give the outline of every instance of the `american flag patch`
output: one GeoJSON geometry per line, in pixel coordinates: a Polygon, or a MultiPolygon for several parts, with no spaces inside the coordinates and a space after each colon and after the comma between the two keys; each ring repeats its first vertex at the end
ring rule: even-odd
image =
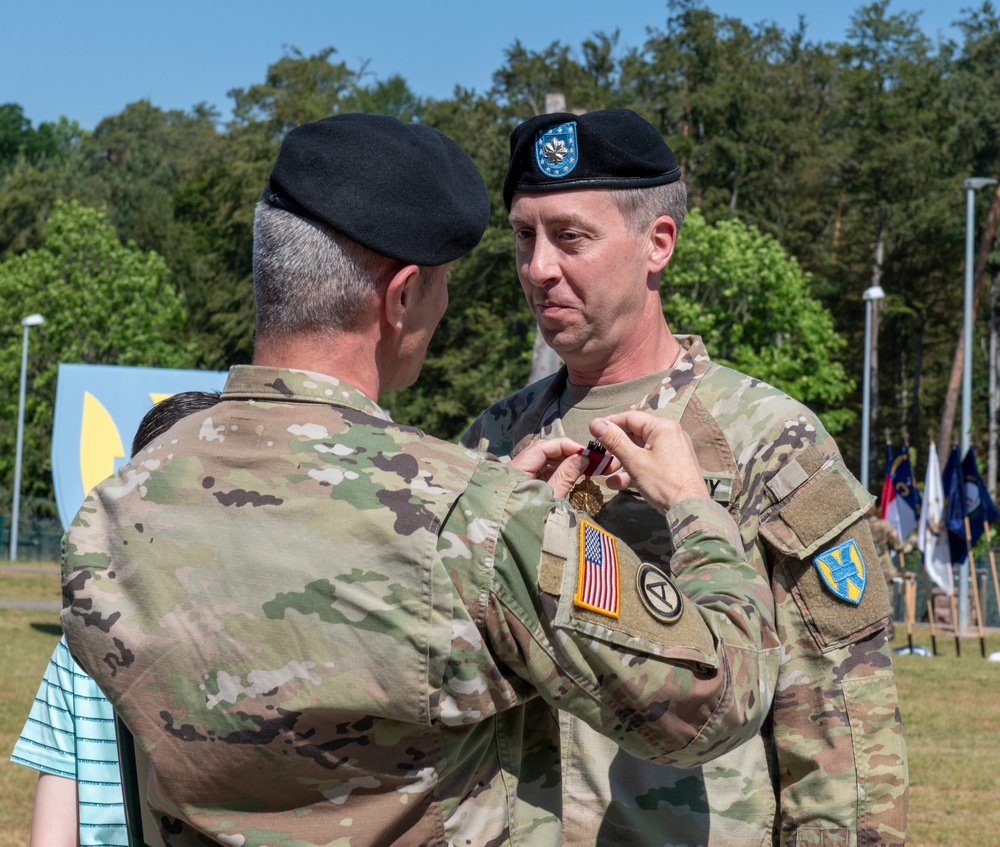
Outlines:
{"type": "Polygon", "coordinates": [[[620,594],[619,589],[619,568],[614,537],[586,520],[581,520],[580,535],[580,553],[578,585],[574,600],[576,606],[615,618],[619,617],[620,594]]]}

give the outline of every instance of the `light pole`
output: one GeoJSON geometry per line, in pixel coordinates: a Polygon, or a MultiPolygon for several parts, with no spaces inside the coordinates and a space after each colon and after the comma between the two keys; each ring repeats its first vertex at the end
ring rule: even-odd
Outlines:
{"type": "Polygon", "coordinates": [[[22,360],[21,365],[18,416],[16,435],[15,469],[12,496],[12,516],[10,538],[9,558],[12,562],[17,560],[21,466],[27,369],[29,328],[43,324],[45,320],[41,314],[33,313],[22,319],[21,324],[23,328],[22,360]]]}
{"type": "Polygon", "coordinates": [[[865,303],[865,319],[863,389],[863,408],[860,480],[863,488],[868,489],[869,464],[871,385],[871,349],[872,319],[873,303],[885,298],[885,293],[880,285],[871,285],[864,291],[863,296],[865,303]]]}
{"type": "Polygon", "coordinates": [[[974,226],[974,192],[979,189],[997,183],[997,179],[987,178],[970,178],[963,181],[967,192],[966,239],[963,351],[962,415],[961,422],[961,458],[965,455],[969,447],[971,432],[972,321],[974,262],[973,234],[974,226]]]}
{"type": "MultiPolygon", "coordinates": [[[[976,177],[963,180],[967,195],[966,226],[965,286],[964,297],[963,352],[961,433],[960,459],[964,459],[971,440],[972,330],[973,318],[972,313],[974,273],[974,252],[973,241],[974,219],[974,192],[979,189],[997,183],[997,179],[976,177]]],[[[968,624],[969,557],[965,557],[959,567],[958,632],[961,636],[967,632],[968,624]]]]}

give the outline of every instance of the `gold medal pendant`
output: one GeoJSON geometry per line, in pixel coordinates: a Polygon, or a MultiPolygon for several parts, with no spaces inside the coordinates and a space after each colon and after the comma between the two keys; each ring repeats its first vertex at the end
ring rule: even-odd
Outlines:
{"type": "Polygon", "coordinates": [[[568,499],[570,503],[575,509],[585,512],[592,517],[596,517],[604,505],[604,497],[599,486],[589,477],[585,477],[576,483],[570,492],[568,499]]]}

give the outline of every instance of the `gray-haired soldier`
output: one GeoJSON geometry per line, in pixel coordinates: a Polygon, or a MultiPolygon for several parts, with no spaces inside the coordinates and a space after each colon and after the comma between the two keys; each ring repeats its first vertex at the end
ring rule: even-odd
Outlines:
{"type": "Polygon", "coordinates": [[[707,497],[690,441],[677,426],[644,415],[616,416],[594,427],[656,509],[676,548],[672,576],[639,560],[628,547],[558,499],[587,463],[569,440],[548,442],[508,466],[391,421],[377,403],[380,394],[412,383],[447,302],[447,268],[479,240],[490,213],[485,187],[470,158],[435,129],[367,115],[342,115],[299,127],[286,136],[256,217],[254,259],[258,319],[254,365],[233,367],[219,404],[184,418],[90,495],[65,537],[63,624],[71,650],[102,687],[152,762],[148,802],[170,845],[557,845],[562,837],[558,726],[549,707],[569,712],[638,756],[693,766],[734,747],[756,733],[771,701],[777,656],[769,590],[745,560],[733,519],[707,497]],[[677,469],[667,480],[657,469],[669,456],[677,469]]]}

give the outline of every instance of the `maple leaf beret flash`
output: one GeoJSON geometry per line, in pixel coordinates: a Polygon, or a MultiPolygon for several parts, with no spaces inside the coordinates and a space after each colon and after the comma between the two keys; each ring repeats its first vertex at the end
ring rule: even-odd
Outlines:
{"type": "Polygon", "coordinates": [[[470,157],[456,142],[429,126],[404,123],[393,117],[356,113],[333,116],[296,127],[285,136],[262,197],[268,204],[327,225],[379,255],[407,263],[429,266],[447,263],[469,252],[479,242],[490,216],[490,204],[484,180],[470,157]]]}
{"type": "Polygon", "coordinates": [[[509,211],[515,192],[537,192],[592,188],[641,188],[671,183],[680,179],[681,174],[675,155],[654,127],[635,112],[625,109],[607,109],[578,115],[573,113],[554,113],[535,116],[517,126],[510,136],[510,161],[503,187],[503,200],[509,211]]]}

